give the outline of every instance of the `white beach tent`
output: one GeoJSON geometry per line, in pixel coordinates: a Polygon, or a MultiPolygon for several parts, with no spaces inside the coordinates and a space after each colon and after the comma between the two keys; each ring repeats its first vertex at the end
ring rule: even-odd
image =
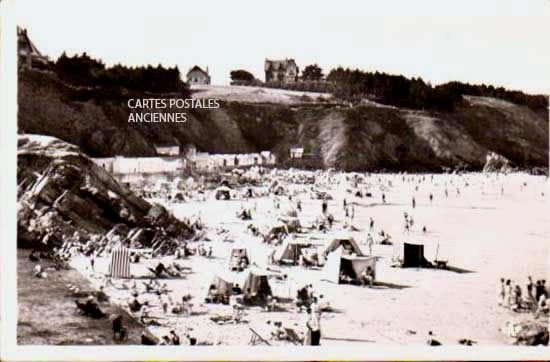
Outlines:
{"type": "Polygon", "coordinates": [[[346,255],[343,253],[343,249],[341,246],[327,256],[327,260],[323,268],[323,275],[322,279],[335,283],[339,283],[339,277],[341,272],[355,280],[369,265],[372,269],[376,279],[376,257],[372,256],[356,256],[346,255]]]}

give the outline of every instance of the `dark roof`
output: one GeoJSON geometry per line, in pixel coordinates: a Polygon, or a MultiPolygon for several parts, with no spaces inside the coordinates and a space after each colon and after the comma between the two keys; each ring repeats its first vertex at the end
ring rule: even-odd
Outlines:
{"type": "Polygon", "coordinates": [[[195,71],[199,71],[203,73],[208,76],[208,75],[209,74],[198,66],[196,65],[190,69],[187,73],[186,76],[188,76],[191,72],[195,71]]]}
{"type": "Polygon", "coordinates": [[[276,60],[270,60],[266,59],[265,62],[265,71],[272,70],[287,69],[289,65],[293,64],[292,65],[296,66],[294,59],[276,60]]]}
{"type": "Polygon", "coordinates": [[[31,51],[33,53],[41,57],[43,56],[33,43],[28,36],[27,31],[27,30],[23,28],[17,27],[18,43],[19,47],[23,46],[27,46],[31,51]]]}

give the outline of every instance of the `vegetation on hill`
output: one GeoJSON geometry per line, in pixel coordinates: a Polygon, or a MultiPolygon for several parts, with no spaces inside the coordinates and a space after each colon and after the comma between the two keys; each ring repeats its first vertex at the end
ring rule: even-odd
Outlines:
{"type": "Polygon", "coordinates": [[[97,60],[84,53],[80,55],[74,55],[70,57],[63,53],[54,64],[53,69],[61,80],[74,86],[81,87],[98,87],[107,88],[120,87],[136,91],[144,91],[156,93],[166,93],[177,92],[187,95],[189,94],[187,85],[181,79],[181,75],[177,66],[166,68],[160,65],[154,67],[150,65],[138,67],[128,67],[118,64],[108,68],[101,60],[97,60]]]}
{"type": "Polygon", "coordinates": [[[321,68],[317,64],[314,64],[306,66],[302,72],[302,79],[307,80],[315,81],[319,81],[323,79],[324,75],[321,68]]]}
{"type": "Polygon", "coordinates": [[[253,74],[247,71],[242,69],[237,69],[239,70],[234,70],[230,72],[230,76],[231,78],[232,84],[240,84],[238,85],[252,84],[255,80],[255,78],[253,74]]]}
{"type": "Polygon", "coordinates": [[[454,81],[433,87],[431,84],[425,82],[420,78],[407,78],[401,75],[393,75],[377,72],[367,72],[357,69],[353,69],[339,67],[330,71],[327,77],[328,81],[335,83],[335,89],[333,93],[336,97],[355,103],[359,103],[365,98],[389,105],[405,108],[450,111],[463,102],[462,95],[484,96],[502,99],[520,105],[526,106],[538,113],[545,112],[548,106],[548,97],[541,95],[531,95],[518,91],[507,90],[502,87],[496,88],[490,85],[475,85],[454,81]]]}

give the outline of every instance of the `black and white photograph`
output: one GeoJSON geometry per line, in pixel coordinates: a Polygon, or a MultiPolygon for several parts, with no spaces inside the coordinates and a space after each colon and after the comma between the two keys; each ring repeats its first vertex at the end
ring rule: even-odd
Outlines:
{"type": "Polygon", "coordinates": [[[550,65],[550,0],[420,1],[137,1],[1,0],[15,18],[2,17],[2,62],[14,64],[3,72],[2,83],[14,78],[9,94],[14,117],[2,119],[5,167],[15,167],[2,178],[2,249],[2,332],[0,351],[10,360],[99,359],[102,346],[118,360],[164,359],[168,350],[172,359],[366,359],[472,359],[478,350],[482,359],[509,358],[548,359],[550,291],[549,135],[550,65]]]}

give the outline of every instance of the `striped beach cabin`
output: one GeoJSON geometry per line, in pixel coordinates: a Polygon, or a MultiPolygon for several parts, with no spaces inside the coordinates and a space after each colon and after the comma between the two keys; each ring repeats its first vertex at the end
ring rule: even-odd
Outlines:
{"type": "Polygon", "coordinates": [[[130,254],[128,249],[124,247],[118,247],[112,251],[111,256],[111,260],[108,273],[110,277],[115,278],[130,278],[130,254]]]}

